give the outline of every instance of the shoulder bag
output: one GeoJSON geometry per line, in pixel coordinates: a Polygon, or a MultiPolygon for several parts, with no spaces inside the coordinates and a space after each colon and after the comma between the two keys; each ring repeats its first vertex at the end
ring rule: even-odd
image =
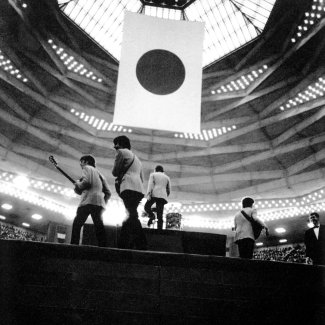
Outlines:
{"type": "Polygon", "coordinates": [[[246,212],[242,210],[241,212],[244,217],[251,223],[255,240],[260,236],[261,232],[264,227],[258,222],[253,218],[245,213],[246,212]]]}

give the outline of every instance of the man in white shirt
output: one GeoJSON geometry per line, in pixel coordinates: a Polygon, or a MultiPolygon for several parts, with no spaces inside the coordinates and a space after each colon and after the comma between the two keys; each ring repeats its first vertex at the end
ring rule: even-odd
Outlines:
{"type": "Polygon", "coordinates": [[[313,227],[309,229],[305,232],[305,237],[306,255],[307,259],[311,259],[314,265],[315,264],[325,265],[325,250],[324,246],[325,234],[325,227],[320,224],[319,218],[319,214],[315,212],[312,212],[309,217],[309,222],[313,224],[313,227]]]}
{"type": "MultiPolygon", "coordinates": [[[[241,211],[235,215],[234,223],[235,223],[234,231],[235,229],[235,239],[234,237],[235,242],[238,246],[239,252],[239,257],[244,258],[252,259],[253,255],[255,240],[253,229],[251,222],[245,217],[241,211]]],[[[257,210],[253,207],[254,203],[253,199],[249,197],[242,198],[242,211],[247,214],[247,216],[253,219],[258,223],[264,228],[267,235],[268,235],[268,229],[265,223],[257,217],[257,210]]]]}
{"type": "Polygon", "coordinates": [[[82,177],[75,184],[75,192],[81,195],[81,199],[78,207],[76,216],[73,222],[71,240],[71,244],[79,245],[81,228],[86,221],[89,215],[91,215],[94,225],[96,235],[99,247],[106,247],[106,238],[105,229],[103,223],[102,215],[105,209],[105,207],[111,195],[107,182],[103,175],[96,169],[95,158],[90,155],[86,155],[80,158],[80,165],[82,169],[82,177]]]}
{"type": "Polygon", "coordinates": [[[113,139],[114,146],[116,153],[114,164],[112,172],[113,176],[117,177],[121,179],[120,190],[120,196],[127,211],[127,216],[122,225],[117,245],[120,249],[128,249],[147,250],[147,240],[140,221],[137,209],[144,196],[142,164],[140,160],[131,150],[131,143],[129,137],[122,135],[113,139]]]}
{"type": "Polygon", "coordinates": [[[155,218],[155,216],[151,208],[154,203],[156,204],[157,215],[158,223],[158,229],[162,230],[163,222],[163,216],[164,206],[167,202],[167,198],[170,194],[170,189],[171,187],[170,182],[170,178],[164,173],[164,169],[161,165],[157,165],[154,172],[150,174],[148,185],[147,196],[147,201],[143,209],[148,213],[149,217],[148,226],[150,226],[155,218]]]}

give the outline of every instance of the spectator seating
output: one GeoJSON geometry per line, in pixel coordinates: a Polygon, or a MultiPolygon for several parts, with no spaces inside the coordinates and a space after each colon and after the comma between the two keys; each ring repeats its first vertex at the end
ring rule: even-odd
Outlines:
{"type": "Polygon", "coordinates": [[[12,239],[30,241],[44,241],[44,236],[42,236],[38,235],[31,231],[27,231],[21,228],[8,224],[1,222],[0,223],[0,239],[12,239]]]}
{"type": "Polygon", "coordinates": [[[306,263],[305,250],[305,246],[299,244],[294,246],[277,247],[273,247],[262,249],[256,250],[253,257],[254,259],[259,260],[278,261],[298,263],[306,263]]]}

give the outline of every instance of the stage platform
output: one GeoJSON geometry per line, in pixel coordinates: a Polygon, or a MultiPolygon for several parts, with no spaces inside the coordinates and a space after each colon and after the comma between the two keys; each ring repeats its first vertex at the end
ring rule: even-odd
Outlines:
{"type": "MultiPolygon", "coordinates": [[[[146,236],[148,244],[148,250],[154,251],[167,252],[187,253],[194,254],[225,256],[226,254],[226,245],[227,237],[226,235],[206,233],[196,232],[191,232],[179,230],[160,230],[148,228],[142,228],[146,236]]],[[[86,224],[83,226],[82,239],[82,243],[85,245],[90,245],[97,246],[97,240],[96,238],[93,224],[86,224]]],[[[113,248],[117,248],[117,237],[119,239],[120,227],[105,226],[105,230],[107,238],[107,246],[113,248]]]]}
{"type": "Polygon", "coordinates": [[[1,324],[9,325],[14,324],[89,324],[93,325],[112,324],[196,324],[262,324],[295,324],[299,323],[320,325],[325,323],[325,267],[265,261],[250,261],[236,258],[178,253],[166,253],[147,251],[136,251],[61,244],[44,243],[9,240],[0,240],[0,288],[1,324]]]}

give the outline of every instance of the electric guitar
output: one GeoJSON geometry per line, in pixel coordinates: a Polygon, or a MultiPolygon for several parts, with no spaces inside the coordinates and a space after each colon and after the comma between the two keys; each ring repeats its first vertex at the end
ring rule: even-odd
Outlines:
{"type": "MultiPolygon", "coordinates": [[[[76,181],[72,178],[59,167],[58,164],[55,159],[53,155],[49,156],[49,160],[61,174],[63,174],[74,186],[76,183],[76,181]]],[[[80,191],[76,188],[75,187],[75,192],[80,195],[82,192],[80,191]]]]}

